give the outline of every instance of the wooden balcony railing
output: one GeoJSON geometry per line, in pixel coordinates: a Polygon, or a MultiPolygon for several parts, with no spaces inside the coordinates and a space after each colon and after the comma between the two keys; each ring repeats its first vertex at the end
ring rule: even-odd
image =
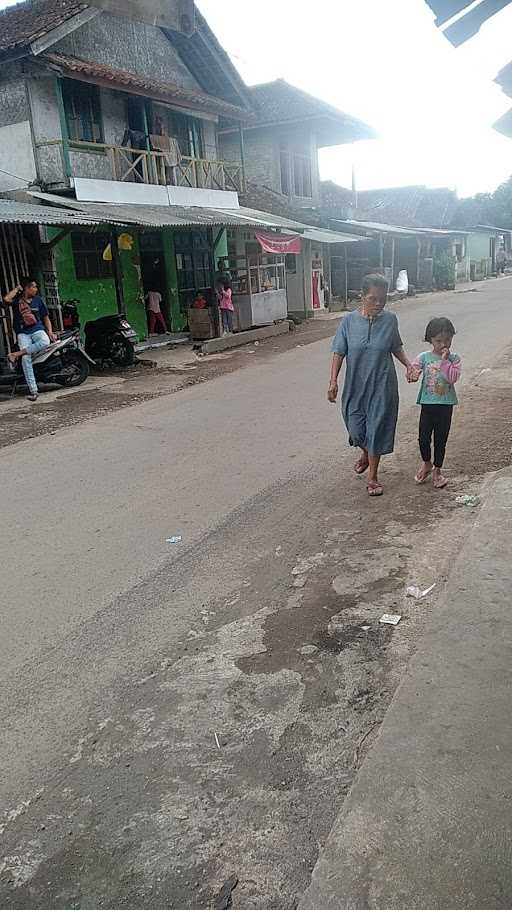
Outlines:
{"type": "Polygon", "coordinates": [[[165,186],[172,185],[183,187],[244,192],[244,176],[242,166],[235,163],[182,156],[176,167],[168,167],[166,153],[98,143],[52,140],[40,143],[38,147],[60,145],[63,161],[71,177],[92,177],[98,179],[111,179],[116,181],[165,186]]]}

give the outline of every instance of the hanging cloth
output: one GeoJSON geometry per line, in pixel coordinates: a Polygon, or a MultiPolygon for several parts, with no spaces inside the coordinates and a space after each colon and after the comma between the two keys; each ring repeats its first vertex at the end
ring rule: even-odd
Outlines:
{"type": "Polygon", "coordinates": [[[173,137],[164,134],[160,135],[152,134],[150,137],[151,146],[153,150],[163,153],[165,156],[165,163],[167,167],[177,167],[181,160],[181,151],[177,140],[173,137]]]}
{"type": "Polygon", "coordinates": [[[302,242],[300,236],[287,235],[281,234],[274,234],[262,232],[255,232],[256,238],[263,250],[269,253],[277,255],[288,254],[300,254],[302,251],[302,242]]]}

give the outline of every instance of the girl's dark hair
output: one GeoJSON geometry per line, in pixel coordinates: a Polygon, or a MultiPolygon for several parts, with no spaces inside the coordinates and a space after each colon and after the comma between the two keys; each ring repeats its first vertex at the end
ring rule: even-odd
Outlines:
{"type": "Polygon", "coordinates": [[[37,284],[36,279],[31,276],[25,276],[21,278],[19,283],[23,289],[24,289],[35,283],[37,284]]]}
{"type": "Polygon", "coordinates": [[[362,284],[362,294],[366,295],[372,287],[379,288],[383,290],[387,293],[389,288],[388,282],[382,275],[376,274],[371,274],[364,277],[362,284]]]}
{"type": "Polygon", "coordinates": [[[226,291],[231,289],[231,284],[229,281],[225,281],[223,285],[224,290],[226,291]]]}
{"type": "Polygon", "coordinates": [[[438,317],[431,319],[426,328],[425,333],[425,341],[431,343],[432,338],[441,334],[445,334],[452,337],[456,335],[456,330],[452,322],[446,317],[438,317]]]}

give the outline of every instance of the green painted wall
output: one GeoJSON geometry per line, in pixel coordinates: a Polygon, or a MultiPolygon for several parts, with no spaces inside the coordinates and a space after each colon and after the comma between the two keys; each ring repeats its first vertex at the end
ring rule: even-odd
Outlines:
{"type": "MultiPolygon", "coordinates": [[[[215,244],[214,253],[214,267],[216,270],[219,257],[220,258],[227,258],[228,254],[227,229],[224,229],[220,234],[218,239],[215,244]]],[[[214,238],[215,236],[215,232],[219,230],[214,227],[214,238]]]]}
{"type": "Polygon", "coordinates": [[[164,257],[169,298],[169,303],[171,318],[171,330],[178,333],[186,323],[183,315],[180,311],[177,281],[176,259],[175,254],[174,239],[172,231],[168,229],[162,230],[163,238],[163,243],[164,257]]]}
{"type": "MultiPolygon", "coordinates": [[[[55,257],[61,302],[74,297],[80,301],[79,311],[82,328],[87,321],[96,319],[102,316],[117,312],[117,306],[114,282],[113,278],[101,279],[77,279],[75,269],[70,236],[66,237],[55,246],[55,257]]],[[[133,232],[134,244],[132,251],[120,251],[123,277],[125,304],[127,318],[141,339],[147,336],[147,324],[140,277],[140,268],[137,261],[139,253],[137,235],[133,232]]]]}
{"type": "Polygon", "coordinates": [[[476,233],[468,235],[468,251],[471,261],[479,261],[490,257],[490,234],[486,233],[476,233]]]}

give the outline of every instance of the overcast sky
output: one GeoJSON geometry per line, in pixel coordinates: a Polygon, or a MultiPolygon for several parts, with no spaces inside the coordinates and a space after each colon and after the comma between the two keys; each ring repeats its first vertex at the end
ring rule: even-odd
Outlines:
{"type": "MultiPolygon", "coordinates": [[[[494,131],[491,125],[512,103],[492,81],[498,70],[512,59],[512,5],[493,17],[473,40],[455,50],[435,27],[432,13],[423,0],[320,0],[308,4],[293,0],[198,0],[198,5],[248,84],[281,77],[371,124],[379,132],[380,140],[321,151],[322,176],[349,186],[354,159],[359,189],[418,183],[456,188],[461,196],[492,189],[512,174],[512,142],[494,131]]],[[[0,8],[12,4],[0,0],[0,8]]]]}
{"type": "Polygon", "coordinates": [[[434,17],[424,0],[320,0],[307,4],[291,0],[258,0],[250,3],[239,0],[198,0],[198,5],[248,83],[284,78],[376,127],[380,140],[321,152],[322,176],[350,186],[352,156],[355,162],[359,189],[416,183],[457,188],[460,196],[490,190],[512,174],[512,142],[494,131],[491,125],[512,103],[493,82],[498,70],[512,59],[512,5],[491,19],[475,38],[455,50],[434,26],[434,17]]]}

